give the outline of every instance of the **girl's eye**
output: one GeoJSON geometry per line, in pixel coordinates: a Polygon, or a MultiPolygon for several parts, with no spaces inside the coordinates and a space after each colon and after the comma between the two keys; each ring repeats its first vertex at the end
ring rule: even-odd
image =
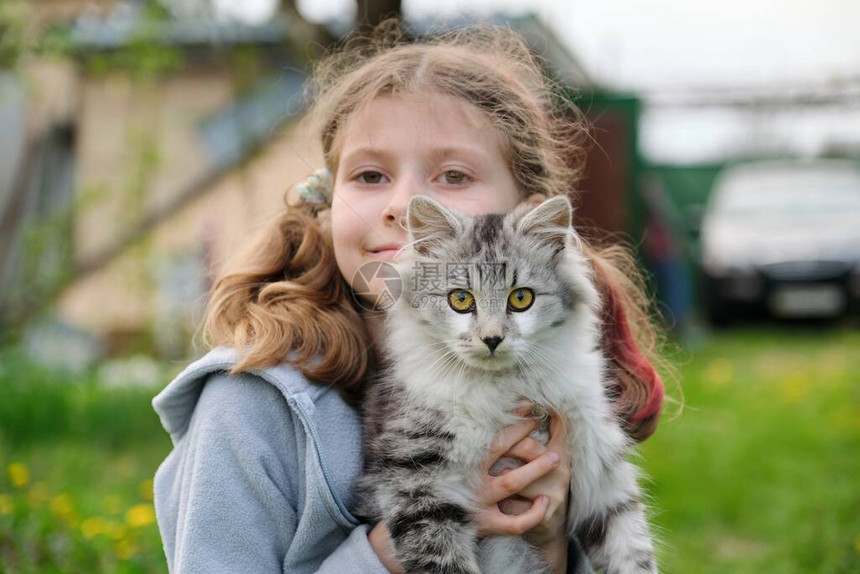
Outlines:
{"type": "Polygon", "coordinates": [[[534,294],[532,290],[527,288],[520,288],[511,292],[508,298],[508,306],[512,311],[521,312],[526,310],[533,304],[534,298],[534,294]]]}
{"type": "Polygon", "coordinates": [[[448,298],[449,304],[453,310],[459,313],[466,313],[470,312],[474,309],[475,303],[473,295],[467,291],[462,289],[455,289],[449,293],[448,298]]]}
{"type": "Polygon", "coordinates": [[[467,175],[459,170],[455,170],[451,169],[444,172],[441,177],[445,178],[447,180],[446,183],[453,185],[458,185],[466,183],[472,179],[467,175]]]}
{"type": "Polygon", "coordinates": [[[374,171],[366,171],[359,174],[357,178],[361,183],[374,184],[381,183],[381,179],[385,177],[381,173],[374,171]]]}

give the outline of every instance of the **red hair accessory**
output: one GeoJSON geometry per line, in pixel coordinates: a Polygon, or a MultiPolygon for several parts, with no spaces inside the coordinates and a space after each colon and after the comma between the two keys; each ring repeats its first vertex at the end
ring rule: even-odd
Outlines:
{"type": "Polygon", "coordinates": [[[623,306],[614,286],[605,280],[602,285],[605,297],[603,335],[605,348],[618,366],[636,380],[641,382],[647,397],[638,410],[627,417],[630,422],[638,422],[658,415],[661,409],[665,392],[662,380],[656,370],[636,343],[626,317],[623,306]]]}

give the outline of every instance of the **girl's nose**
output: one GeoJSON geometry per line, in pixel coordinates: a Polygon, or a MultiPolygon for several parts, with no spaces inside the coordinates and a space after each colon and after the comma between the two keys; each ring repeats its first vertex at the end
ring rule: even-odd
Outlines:
{"type": "Polygon", "coordinates": [[[382,213],[383,219],[386,224],[395,226],[404,227],[406,212],[409,201],[414,194],[419,193],[418,188],[414,181],[407,177],[403,177],[393,187],[387,204],[382,213]]]}
{"type": "Polygon", "coordinates": [[[389,202],[383,212],[383,219],[386,225],[403,228],[405,229],[405,220],[406,208],[400,203],[389,202]]]}

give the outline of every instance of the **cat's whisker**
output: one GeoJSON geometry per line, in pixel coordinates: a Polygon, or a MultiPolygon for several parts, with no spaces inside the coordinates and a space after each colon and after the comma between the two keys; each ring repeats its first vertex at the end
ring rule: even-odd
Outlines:
{"type": "Polygon", "coordinates": [[[519,354],[517,361],[521,363],[526,369],[533,370],[537,371],[538,367],[537,363],[534,359],[532,355],[533,351],[533,347],[526,341],[526,347],[525,352],[519,354]]]}
{"type": "Polygon", "coordinates": [[[539,374],[540,370],[539,366],[535,360],[531,357],[527,356],[528,357],[524,357],[524,363],[526,368],[532,376],[536,376],[539,374]]]}
{"type": "Polygon", "coordinates": [[[425,349],[430,350],[435,353],[442,351],[444,351],[440,357],[444,357],[450,354],[455,354],[455,351],[451,347],[452,341],[445,339],[438,341],[416,347],[414,349],[425,349]],[[438,349],[437,347],[443,347],[442,349],[438,349]]]}
{"type": "Polygon", "coordinates": [[[449,343],[449,339],[443,339],[439,340],[433,341],[426,343],[419,345],[423,347],[434,346],[444,345],[449,343]]]}
{"type": "MultiPolygon", "coordinates": [[[[465,361],[461,361],[461,366],[459,371],[458,372],[455,380],[459,383],[459,382],[462,378],[468,367],[468,363],[465,361]]],[[[456,388],[457,387],[452,386],[452,390],[456,388]]]]}
{"type": "Polygon", "coordinates": [[[413,347],[414,350],[433,349],[437,347],[443,346],[449,344],[448,340],[442,340],[438,341],[434,341],[429,343],[425,343],[417,344],[413,347]]]}
{"type": "Polygon", "coordinates": [[[456,353],[453,351],[449,350],[439,357],[434,363],[430,365],[429,369],[431,373],[436,373],[436,365],[442,360],[440,378],[444,375],[447,370],[449,365],[457,360],[456,353]]]}
{"type": "MultiPolygon", "coordinates": [[[[458,366],[465,369],[466,363],[457,353],[452,351],[453,357],[450,366],[448,370],[452,370],[458,366]]],[[[454,384],[450,386],[454,389],[454,384]]],[[[457,376],[459,378],[459,372],[457,376]]]]}
{"type": "Polygon", "coordinates": [[[530,377],[538,378],[541,376],[542,372],[540,365],[531,357],[525,358],[527,368],[530,372],[530,377]]]}
{"type": "Polygon", "coordinates": [[[537,368],[548,370],[551,374],[562,376],[563,374],[557,365],[555,361],[552,360],[552,357],[537,345],[533,345],[529,347],[529,351],[535,356],[541,360],[540,366],[538,368],[538,362],[532,357],[530,357],[536,369],[537,368]]]}

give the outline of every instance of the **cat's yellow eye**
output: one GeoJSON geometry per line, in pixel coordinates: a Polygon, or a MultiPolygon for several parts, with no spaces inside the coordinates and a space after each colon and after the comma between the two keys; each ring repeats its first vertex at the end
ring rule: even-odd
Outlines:
{"type": "Polygon", "coordinates": [[[508,306],[512,311],[521,312],[526,310],[534,303],[534,294],[532,290],[527,288],[519,288],[511,292],[508,298],[508,306]]]}
{"type": "Polygon", "coordinates": [[[462,289],[455,289],[448,294],[448,300],[449,304],[453,310],[462,313],[470,312],[474,309],[475,303],[473,295],[467,291],[462,289]]]}

